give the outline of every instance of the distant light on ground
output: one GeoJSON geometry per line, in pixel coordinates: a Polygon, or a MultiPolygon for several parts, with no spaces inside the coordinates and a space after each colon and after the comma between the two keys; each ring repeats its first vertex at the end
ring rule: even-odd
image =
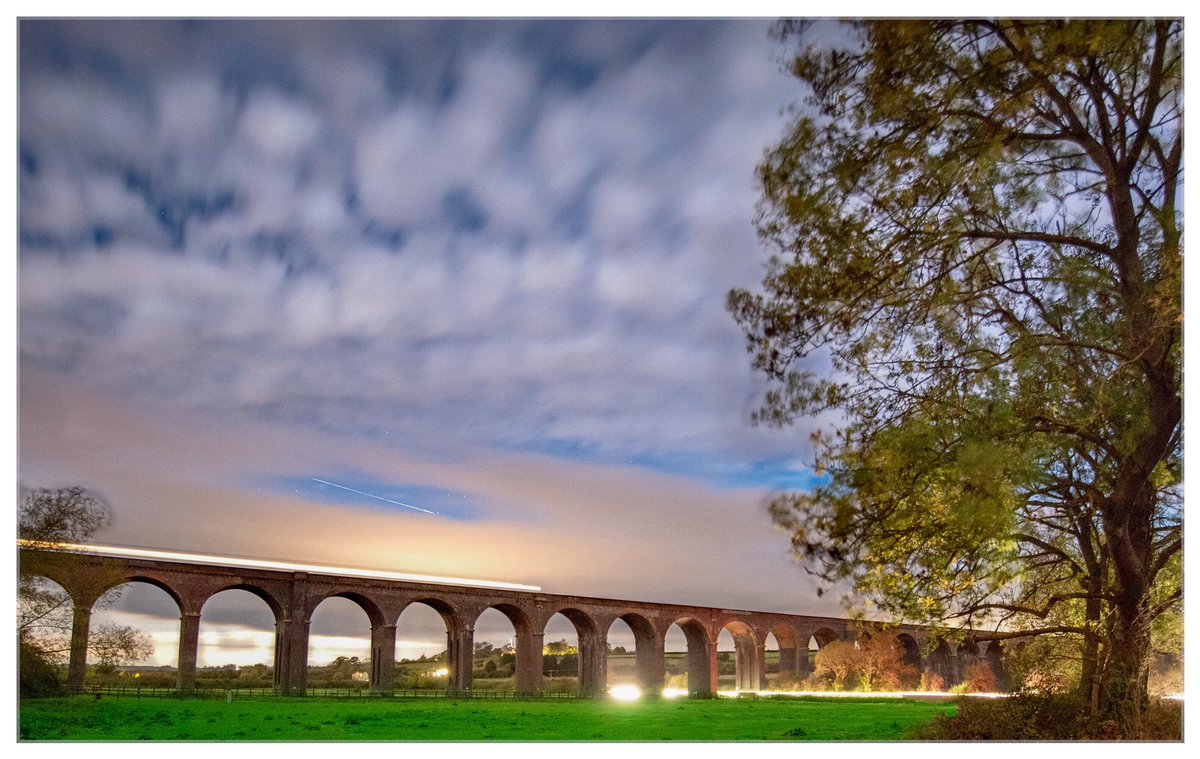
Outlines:
{"type": "Polygon", "coordinates": [[[663,698],[670,699],[682,697],[686,697],[688,695],[688,691],[684,689],[672,688],[664,688],[662,694],[663,698]]]}
{"type": "Polygon", "coordinates": [[[620,685],[610,688],[609,693],[614,700],[623,701],[633,701],[638,700],[641,696],[641,692],[638,687],[631,685],[620,685]]]}
{"type": "MultiPolygon", "coordinates": [[[[202,563],[222,566],[247,567],[288,571],[301,571],[310,573],[376,579],[386,579],[413,582],[502,589],[535,592],[542,589],[538,586],[498,581],[430,575],[318,565],[298,564],[257,559],[112,546],[64,544],[56,544],[51,550],[124,558],[139,558],[202,563]]],[[[29,541],[17,540],[19,546],[27,545],[29,541]]]]}
{"type": "Polygon", "coordinates": [[[449,672],[447,668],[440,668],[430,672],[429,675],[435,677],[443,677],[447,676],[449,672]]]}

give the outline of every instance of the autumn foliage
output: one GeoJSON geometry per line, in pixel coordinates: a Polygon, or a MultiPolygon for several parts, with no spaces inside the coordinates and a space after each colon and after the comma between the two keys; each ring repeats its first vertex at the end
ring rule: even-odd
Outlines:
{"type": "Polygon", "coordinates": [[[991,666],[985,662],[977,662],[967,667],[963,673],[963,684],[965,692],[974,693],[996,693],[999,689],[997,679],[991,666]]]}
{"type": "Polygon", "coordinates": [[[917,670],[903,661],[903,650],[896,642],[885,636],[878,636],[870,639],[865,638],[856,644],[840,641],[830,642],[819,651],[815,659],[814,677],[820,684],[834,690],[857,689],[867,691],[887,691],[902,690],[913,686],[918,678],[917,670]]]}

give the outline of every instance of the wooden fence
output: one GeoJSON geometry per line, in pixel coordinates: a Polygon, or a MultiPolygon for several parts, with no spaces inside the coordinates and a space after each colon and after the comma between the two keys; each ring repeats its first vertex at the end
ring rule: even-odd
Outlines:
{"type": "Polygon", "coordinates": [[[309,688],[303,693],[289,693],[273,688],[237,688],[233,689],[199,688],[183,690],[166,687],[117,686],[85,686],[67,689],[67,695],[79,697],[110,698],[175,698],[221,700],[226,701],[269,698],[293,698],[300,697],[342,699],[416,699],[428,698],[455,699],[517,699],[526,700],[595,699],[597,695],[562,692],[544,692],[417,690],[374,691],[366,689],[324,688],[309,688]]]}

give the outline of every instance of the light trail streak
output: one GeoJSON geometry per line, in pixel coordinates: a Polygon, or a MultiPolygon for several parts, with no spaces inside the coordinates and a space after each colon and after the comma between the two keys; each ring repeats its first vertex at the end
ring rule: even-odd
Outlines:
{"type": "Polygon", "coordinates": [[[943,691],[804,691],[717,691],[717,695],[726,698],[736,698],[744,694],[752,694],[762,697],[809,697],[854,699],[859,698],[884,698],[930,700],[948,699],[962,697],[988,699],[1007,698],[1009,694],[1003,693],[969,693],[955,694],[943,691]]]}
{"type": "Polygon", "coordinates": [[[383,501],[432,515],[436,515],[436,512],[410,505],[402,502],[375,495],[317,478],[311,477],[313,481],[379,500],[383,501]]]}
{"type": "Polygon", "coordinates": [[[53,547],[17,539],[18,546],[122,558],[141,558],[200,563],[215,565],[289,571],[301,571],[313,574],[392,580],[434,584],[492,588],[532,592],[541,591],[540,586],[497,581],[353,568],[319,565],[297,564],[258,559],[114,546],[67,544],[54,544],[53,547]]]}

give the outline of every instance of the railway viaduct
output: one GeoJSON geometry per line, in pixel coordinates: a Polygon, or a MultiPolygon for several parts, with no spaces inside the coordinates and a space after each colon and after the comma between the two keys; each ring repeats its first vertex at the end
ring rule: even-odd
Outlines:
{"type": "Polygon", "coordinates": [[[578,640],[580,693],[597,694],[606,691],[607,633],[618,618],[634,632],[637,679],[643,693],[662,692],[666,671],[664,642],[669,627],[678,625],[687,640],[688,691],[702,696],[717,691],[717,637],[727,628],[735,639],[736,687],[740,692],[766,689],[765,640],[771,633],[779,646],[779,673],[802,679],[809,674],[809,639],[821,647],[835,640],[853,641],[864,635],[891,634],[904,649],[907,663],[939,673],[948,684],[957,682],[968,663],[984,660],[1001,676],[1002,643],[985,632],[973,633],[957,646],[946,641],[937,629],[914,626],[881,626],[846,619],[577,596],[460,585],[402,581],[345,575],[79,553],[64,564],[60,552],[20,547],[21,561],[32,560],[40,569],[37,573],[61,585],[72,598],[74,612],[67,685],[83,686],[91,613],[103,591],[128,582],[145,582],[163,589],[176,602],[180,613],[178,688],[195,688],[200,621],[206,600],[229,588],[249,591],[266,602],[275,618],[274,685],[281,693],[305,693],[310,619],[319,603],[334,596],[349,599],[363,609],[371,624],[370,688],[383,692],[392,691],[395,672],[396,622],[408,604],[424,603],[439,612],[447,629],[447,661],[451,691],[471,691],[474,622],[487,608],[497,609],[511,621],[515,632],[515,690],[532,694],[541,690],[544,629],[551,617],[560,613],[574,625],[578,640]]]}

